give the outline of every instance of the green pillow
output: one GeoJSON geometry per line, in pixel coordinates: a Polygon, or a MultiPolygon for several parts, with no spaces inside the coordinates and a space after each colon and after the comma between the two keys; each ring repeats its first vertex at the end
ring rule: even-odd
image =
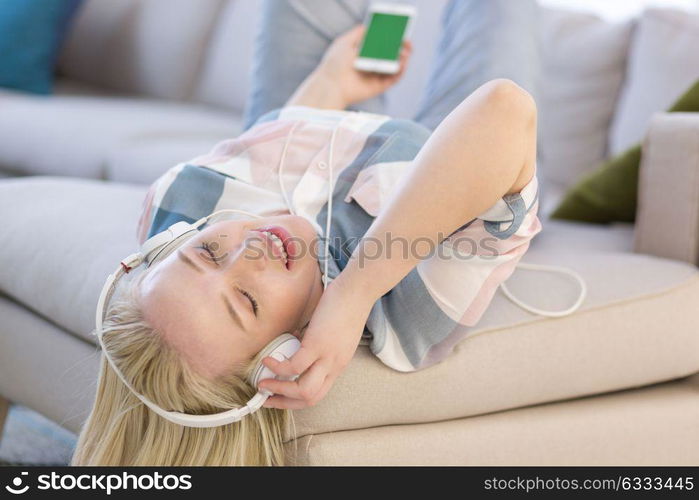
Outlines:
{"type": "MultiPolygon", "coordinates": [[[[576,185],[569,189],[561,202],[551,215],[552,218],[597,223],[626,222],[634,222],[636,210],[638,185],[638,175],[641,158],[641,145],[640,143],[600,165],[597,169],[581,178],[576,185]]],[[[696,81],[673,105],[667,112],[699,112],[699,81],[696,81]]]]}

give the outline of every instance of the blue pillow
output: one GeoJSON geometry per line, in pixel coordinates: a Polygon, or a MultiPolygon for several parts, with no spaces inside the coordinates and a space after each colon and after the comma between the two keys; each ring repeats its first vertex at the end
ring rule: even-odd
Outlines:
{"type": "Polygon", "coordinates": [[[39,94],[50,94],[53,86],[53,72],[62,40],[65,35],[71,19],[79,7],[81,0],[0,0],[0,87],[9,88],[39,94]]]}

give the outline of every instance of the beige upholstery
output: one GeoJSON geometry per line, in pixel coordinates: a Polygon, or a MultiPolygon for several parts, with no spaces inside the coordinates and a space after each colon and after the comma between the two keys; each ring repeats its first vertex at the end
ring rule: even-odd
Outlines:
{"type": "MultiPolygon", "coordinates": [[[[699,375],[674,382],[640,389],[468,418],[421,424],[383,427],[314,435],[300,439],[295,449],[292,442],[287,446],[290,452],[296,450],[299,464],[308,465],[591,465],[696,465],[699,461],[699,425],[699,375]]],[[[358,404],[353,411],[364,411],[358,404]]]]}
{"type": "Polygon", "coordinates": [[[10,224],[3,229],[4,238],[0,270],[0,290],[18,300],[66,330],[87,339],[94,326],[94,310],[104,280],[114,269],[122,258],[133,252],[137,245],[136,228],[146,188],[89,180],[34,177],[3,180],[0,186],[0,213],[14,215],[5,219],[10,224]],[[37,236],[30,247],[28,237],[37,236]]]}
{"type": "MultiPolygon", "coordinates": [[[[450,357],[438,365],[415,373],[399,374],[383,366],[365,349],[358,351],[351,365],[337,380],[332,392],[318,406],[298,412],[297,430],[299,435],[378,426],[452,419],[637,386],[688,375],[699,371],[699,314],[694,313],[699,302],[699,280],[696,276],[673,291],[596,308],[562,319],[540,319],[535,322],[499,328],[479,330],[460,343],[450,357]],[[348,400],[357,411],[347,411],[348,400]]],[[[488,311],[491,317],[503,311],[497,302],[488,311]]]]}
{"type": "MultiPolygon", "coordinates": [[[[295,413],[299,464],[653,464],[698,463],[699,420],[697,375],[660,386],[637,388],[699,372],[699,270],[687,263],[653,256],[646,253],[696,262],[696,193],[665,174],[670,167],[682,177],[696,173],[696,120],[678,115],[658,121],[645,144],[644,159],[638,229],[628,225],[600,226],[543,220],[544,230],[534,241],[525,261],[563,265],[577,270],[589,284],[589,295],[582,309],[570,317],[548,320],[522,311],[498,293],[480,323],[442,364],[406,375],[385,367],[362,345],[326,399],[315,407],[295,413]],[[671,254],[658,243],[675,237],[671,254]]],[[[100,355],[91,333],[97,298],[106,275],[136,247],[136,224],[145,192],[148,184],[174,163],[184,161],[239,131],[258,3],[251,0],[88,0],[61,60],[62,75],[55,95],[47,99],[0,91],[0,170],[125,181],[119,183],[51,176],[0,180],[0,211],[3,221],[0,274],[0,394],[36,410],[73,431],[78,431],[92,403],[100,355]]],[[[539,173],[549,174],[559,193],[578,171],[603,153],[616,92],[621,78],[631,25],[611,25],[585,14],[549,11],[543,22],[552,85],[542,93],[542,158],[551,160],[539,173]]],[[[409,117],[426,76],[443,0],[419,0],[422,12],[412,70],[389,97],[389,113],[409,117]]],[[[560,309],[571,303],[577,292],[575,284],[559,276],[517,271],[508,284],[516,295],[538,307],[560,309]]]]}
{"type": "Polygon", "coordinates": [[[211,32],[206,54],[202,62],[196,87],[192,96],[194,100],[221,108],[233,110],[239,113],[243,111],[249,88],[249,77],[253,54],[252,45],[260,15],[260,2],[245,0],[226,0],[219,14],[215,28],[211,32]]]}
{"type": "Polygon", "coordinates": [[[540,78],[539,107],[539,148],[538,155],[547,178],[561,186],[567,186],[604,159],[607,153],[608,129],[613,118],[615,104],[622,86],[626,67],[626,59],[634,23],[630,20],[616,23],[611,23],[591,13],[542,8],[541,24],[542,74],[540,78]]]}
{"type": "Polygon", "coordinates": [[[693,263],[699,266],[699,113],[669,113],[655,115],[643,146],[642,164],[640,168],[639,191],[635,240],[635,251],[693,263]]]}
{"type": "Polygon", "coordinates": [[[654,113],[668,108],[699,79],[699,51],[695,50],[699,43],[699,13],[695,10],[690,12],[668,9],[647,8],[639,17],[634,33],[628,56],[628,67],[623,87],[618,100],[614,117],[609,133],[609,155],[617,155],[642,140],[647,132],[649,123],[654,113]]]}
{"type": "Polygon", "coordinates": [[[142,94],[163,99],[184,99],[190,97],[196,83],[199,66],[205,52],[209,36],[222,6],[224,0],[147,0],[122,0],[116,1],[86,0],[72,28],[61,57],[60,66],[62,73],[72,78],[118,91],[142,94]]]}
{"type": "Polygon", "coordinates": [[[27,308],[0,295],[0,382],[0,394],[11,401],[29,407],[69,430],[77,433],[86,418],[94,400],[100,352],[94,345],[74,336],[27,308]]]}
{"type": "MultiPolygon", "coordinates": [[[[298,435],[399,424],[446,420],[658,382],[699,372],[699,340],[695,326],[699,321],[699,272],[691,265],[627,252],[631,235],[627,227],[619,227],[617,233],[592,225],[566,230],[559,221],[559,230],[544,232],[527,254],[527,261],[569,266],[582,274],[588,283],[589,297],[579,314],[555,320],[532,316],[498,295],[478,326],[445,362],[425,370],[405,375],[385,367],[363,345],[326,399],[319,406],[296,413],[298,435]],[[347,411],[347,401],[363,411],[347,411]],[[581,231],[577,241],[570,241],[570,233],[581,231]],[[681,318],[675,317],[678,310],[686,311],[681,318]],[[358,392],[357,387],[372,387],[358,392]]],[[[145,188],[86,180],[35,177],[0,182],[0,213],[15,213],[3,226],[7,235],[0,272],[0,289],[66,330],[91,343],[95,304],[105,276],[136,246],[135,229],[145,188]],[[69,263],[84,262],[78,274],[69,263]]],[[[510,282],[513,292],[539,307],[558,309],[572,301],[577,293],[574,284],[553,275],[518,271],[510,282]]]]}
{"type": "Polygon", "coordinates": [[[200,154],[204,145],[204,152],[218,141],[236,135],[239,131],[239,123],[235,116],[196,104],[144,99],[140,97],[73,95],[70,83],[68,95],[57,95],[47,100],[45,97],[0,91],[0,138],[0,163],[17,171],[30,174],[61,175],[101,178],[114,171],[114,156],[122,154],[124,150],[145,144],[150,146],[151,160],[142,171],[134,173],[135,168],[144,166],[143,159],[136,165],[128,165],[117,177],[150,182],[175,163],[189,158],[175,155],[183,153],[181,144],[194,143],[185,153],[200,154]],[[179,146],[174,149],[168,146],[168,142],[179,146]]]}
{"type": "MultiPolygon", "coordinates": [[[[696,376],[663,385],[461,419],[314,434],[301,437],[297,444],[297,463],[319,465],[344,464],[471,464],[478,465],[597,464],[698,464],[697,429],[699,394],[699,381],[696,376]]],[[[93,399],[99,352],[95,347],[68,334],[21,306],[0,298],[0,346],[0,394],[35,409],[74,432],[79,430],[93,399]],[[24,390],[28,384],[34,391],[24,390]]],[[[350,404],[353,412],[368,411],[357,404],[350,404]]],[[[305,417],[296,412],[297,424],[305,417]]]]}

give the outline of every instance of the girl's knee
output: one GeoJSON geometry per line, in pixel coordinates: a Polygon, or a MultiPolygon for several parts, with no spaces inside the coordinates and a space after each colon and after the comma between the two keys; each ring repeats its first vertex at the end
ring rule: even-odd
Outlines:
{"type": "Polygon", "coordinates": [[[510,79],[504,78],[499,78],[488,81],[480,87],[483,97],[486,101],[488,106],[500,108],[512,119],[519,117],[529,124],[536,122],[537,109],[535,101],[529,92],[510,79]]]}

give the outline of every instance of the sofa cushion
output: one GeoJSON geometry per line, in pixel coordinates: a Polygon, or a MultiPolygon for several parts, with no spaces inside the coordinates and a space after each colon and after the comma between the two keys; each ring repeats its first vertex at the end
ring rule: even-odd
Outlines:
{"type": "MultiPolygon", "coordinates": [[[[297,428],[300,435],[340,430],[451,419],[648,384],[687,375],[699,371],[699,337],[695,332],[699,319],[699,273],[692,265],[626,252],[631,239],[628,226],[619,226],[609,232],[601,227],[544,222],[544,229],[524,258],[529,262],[571,266],[587,280],[588,297],[579,313],[555,320],[526,313],[498,294],[478,325],[443,363],[414,373],[399,373],[382,364],[362,345],[348,369],[340,376],[328,397],[315,407],[297,413],[297,428]]],[[[135,232],[145,188],[87,180],[37,177],[0,180],[0,215],[4,222],[4,243],[0,260],[0,290],[59,326],[87,340],[94,325],[94,310],[103,281],[123,257],[136,248],[135,232]]],[[[565,277],[520,270],[508,282],[513,293],[536,306],[549,309],[563,308],[574,299],[578,288],[565,277]]]]}
{"type": "Polygon", "coordinates": [[[542,69],[539,96],[539,131],[540,135],[539,152],[543,176],[563,186],[569,186],[582,174],[592,169],[606,157],[608,132],[625,72],[627,54],[633,26],[632,21],[612,23],[589,13],[547,8],[542,8],[541,25],[542,69]]]}
{"type": "MultiPolygon", "coordinates": [[[[444,362],[424,370],[411,373],[396,373],[377,361],[367,349],[359,349],[348,369],[340,375],[327,397],[316,406],[296,413],[296,428],[299,436],[343,430],[447,420],[630,388],[682,377],[699,371],[699,337],[695,328],[699,321],[699,278],[694,267],[645,256],[610,252],[569,254],[564,257],[531,252],[528,262],[565,265],[578,270],[588,282],[589,297],[581,310],[570,316],[558,319],[535,317],[521,311],[498,294],[480,323],[444,362]]],[[[574,286],[557,278],[529,273],[529,288],[509,283],[513,292],[540,308],[560,309],[570,304],[576,291],[574,286]],[[557,292],[565,296],[565,300],[556,299],[557,292]],[[537,300],[532,300],[537,292],[543,295],[537,300]]]]}
{"type": "Polygon", "coordinates": [[[3,240],[7,245],[0,258],[0,292],[5,292],[53,323],[92,342],[89,334],[94,327],[94,312],[96,301],[105,279],[125,256],[133,252],[137,245],[136,231],[141,205],[146,193],[146,187],[83,179],[37,177],[0,179],[0,217],[10,224],[3,231],[3,240]],[[15,273],[8,269],[23,259],[32,263],[25,268],[26,273],[15,273]],[[38,237],[31,243],[25,239],[30,233],[38,237]]]}
{"type": "Polygon", "coordinates": [[[652,115],[666,109],[699,78],[699,14],[693,14],[685,11],[665,9],[647,9],[641,17],[631,45],[626,79],[616,109],[609,140],[610,154],[617,154],[642,139],[646,132],[652,115]]]}
{"type": "Polygon", "coordinates": [[[12,402],[31,408],[76,434],[89,415],[95,394],[94,390],[99,366],[99,351],[97,347],[67,333],[21,305],[0,295],[0,381],[0,394],[12,402]]]}
{"type": "Polygon", "coordinates": [[[203,134],[199,137],[193,133],[167,134],[162,137],[154,136],[148,136],[132,139],[118,148],[110,151],[105,160],[105,177],[111,181],[142,184],[151,184],[169,168],[177,164],[201,155],[211,150],[215,144],[232,136],[225,134],[203,134]]]}
{"type": "Polygon", "coordinates": [[[331,433],[309,435],[287,445],[287,451],[297,454],[295,465],[310,466],[386,465],[411,466],[421,465],[526,466],[638,466],[677,465],[692,466],[699,462],[699,447],[691,445],[699,441],[699,397],[699,375],[672,382],[590,398],[585,398],[462,419],[407,425],[398,425],[331,433]]]}
{"type": "MultiPolygon", "coordinates": [[[[116,152],[135,143],[142,144],[150,139],[161,142],[166,139],[186,142],[191,139],[198,141],[210,137],[212,145],[218,140],[236,135],[239,131],[239,119],[235,114],[219,111],[203,105],[125,96],[106,96],[98,89],[90,89],[83,85],[67,84],[65,94],[58,87],[55,95],[48,97],[28,95],[7,91],[0,91],[0,138],[0,168],[27,174],[49,174],[99,178],[105,178],[110,157],[116,152]]],[[[161,173],[161,164],[152,169],[161,173]]]]}
{"type": "Polygon", "coordinates": [[[118,91],[138,93],[165,99],[183,99],[191,96],[209,36],[224,0],[123,0],[117,1],[87,0],[82,8],[68,37],[59,62],[59,69],[69,77],[118,91]]]}
{"type": "Polygon", "coordinates": [[[544,252],[568,252],[573,248],[584,250],[592,250],[599,252],[631,253],[633,249],[634,225],[626,223],[616,223],[601,227],[595,224],[549,219],[542,218],[543,231],[532,241],[531,249],[544,252]]]}

